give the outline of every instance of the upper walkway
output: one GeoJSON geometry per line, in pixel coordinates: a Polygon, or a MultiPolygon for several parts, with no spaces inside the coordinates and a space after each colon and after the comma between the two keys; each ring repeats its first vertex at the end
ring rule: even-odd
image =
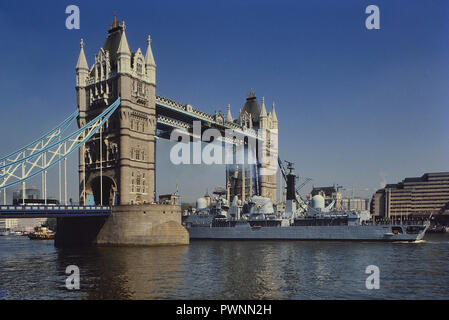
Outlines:
{"type": "Polygon", "coordinates": [[[109,216],[111,209],[109,206],[89,206],[67,205],[0,205],[0,218],[50,218],[73,217],[92,217],[109,216]]]}

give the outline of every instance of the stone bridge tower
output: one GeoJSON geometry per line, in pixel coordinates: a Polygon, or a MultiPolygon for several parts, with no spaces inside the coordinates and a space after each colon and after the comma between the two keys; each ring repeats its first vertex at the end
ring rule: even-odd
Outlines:
{"type": "Polygon", "coordinates": [[[156,92],[156,66],[151,47],[151,40],[149,36],[145,56],[140,48],[132,52],[128,43],[125,31],[125,22],[121,23],[114,15],[105,43],[96,55],[94,64],[89,67],[85,56],[83,39],[81,42],[81,48],[76,69],[76,87],[78,108],[80,112],[78,123],[80,128],[100,113],[120,96],[121,105],[98,134],[94,135],[83,148],[80,148],[79,161],[80,204],[118,204],[122,205],[152,203],[154,199],[154,163],[154,141],[156,121],[156,92]]]}
{"type": "Polygon", "coordinates": [[[276,201],[277,185],[276,173],[277,165],[277,148],[278,122],[274,102],[272,112],[267,113],[264,97],[262,100],[262,105],[260,108],[256,95],[252,89],[242,109],[240,111],[238,118],[234,120],[229,107],[228,110],[227,121],[237,123],[243,127],[256,130],[265,134],[266,143],[262,145],[257,145],[256,156],[258,161],[257,165],[227,165],[226,183],[228,188],[228,197],[232,200],[236,196],[243,202],[247,200],[253,195],[257,195],[269,198],[274,202],[276,201]],[[271,165],[259,160],[259,156],[266,158],[272,157],[271,165]]]}

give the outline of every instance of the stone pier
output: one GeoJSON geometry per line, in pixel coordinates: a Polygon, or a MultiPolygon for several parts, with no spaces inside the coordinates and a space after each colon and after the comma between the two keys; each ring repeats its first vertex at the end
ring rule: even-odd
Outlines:
{"type": "Polygon", "coordinates": [[[145,205],[122,205],[112,207],[112,211],[110,217],[62,218],[58,218],[55,242],[56,247],[75,246],[106,245],[121,246],[124,245],[140,245],[144,246],[167,245],[185,245],[189,243],[189,236],[187,231],[181,224],[181,210],[179,206],[164,204],[149,204],[145,205]]]}

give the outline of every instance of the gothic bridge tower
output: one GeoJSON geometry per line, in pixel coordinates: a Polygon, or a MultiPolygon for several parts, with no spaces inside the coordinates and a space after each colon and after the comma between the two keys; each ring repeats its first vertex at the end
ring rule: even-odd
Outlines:
{"type": "Polygon", "coordinates": [[[277,169],[277,148],[278,122],[274,102],[272,112],[267,113],[264,97],[262,100],[262,106],[259,105],[257,98],[253,90],[251,90],[242,109],[240,110],[239,117],[234,120],[231,113],[230,107],[228,107],[227,121],[236,123],[243,127],[264,132],[266,141],[265,145],[258,145],[256,151],[257,165],[240,164],[230,165],[227,166],[226,183],[227,184],[229,197],[231,201],[237,196],[243,202],[249,199],[252,195],[257,195],[270,198],[274,203],[276,200],[277,186],[276,171],[271,170],[267,170],[269,174],[262,169],[273,168],[273,162],[271,165],[264,163],[258,156],[270,157],[274,157],[274,169],[277,169]],[[270,138],[275,141],[274,145],[270,145],[270,138]],[[261,150],[257,149],[264,148],[261,150]]]}
{"type": "Polygon", "coordinates": [[[106,41],[95,56],[94,64],[89,67],[85,56],[83,39],[81,42],[81,48],[76,69],[76,82],[77,102],[80,113],[78,123],[80,127],[87,123],[120,97],[121,105],[104,126],[101,133],[94,135],[79,152],[79,164],[80,204],[139,204],[154,202],[154,141],[156,121],[155,109],[156,97],[156,66],[151,47],[151,40],[149,36],[145,56],[140,48],[132,52],[128,43],[125,31],[125,22],[121,23],[115,16],[108,32],[106,41]]]}

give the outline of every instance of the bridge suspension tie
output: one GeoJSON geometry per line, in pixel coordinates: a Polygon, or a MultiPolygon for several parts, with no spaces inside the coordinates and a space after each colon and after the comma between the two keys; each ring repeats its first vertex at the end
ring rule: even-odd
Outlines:
{"type": "MultiPolygon", "coordinates": [[[[64,193],[64,200],[67,204],[67,180],[66,182],[67,157],[86,143],[93,135],[97,133],[120,105],[120,98],[119,98],[96,117],[81,128],[62,139],[62,135],[70,125],[77,117],[79,112],[75,112],[54,129],[40,138],[12,153],[0,159],[0,191],[17,184],[22,183],[23,189],[23,198],[25,198],[25,182],[42,172],[43,175],[44,188],[45,198],[47,189],[46,186],[47,173],[49,169],[64,159],[65,180],[64,193]]],[[[6,203],[6,193],[4,193],[4,200],[6,203]]]]}

